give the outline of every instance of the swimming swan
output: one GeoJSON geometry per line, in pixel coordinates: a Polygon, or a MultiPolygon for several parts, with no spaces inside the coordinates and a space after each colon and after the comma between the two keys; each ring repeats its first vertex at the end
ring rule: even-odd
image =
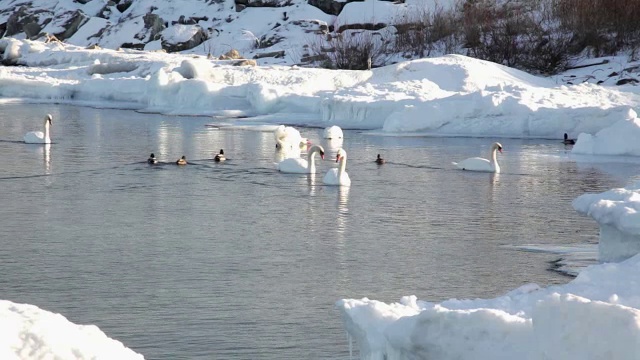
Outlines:
{"type": "Polygon", "coordinates": [[[351,182],[348,174],[345,169],[346,169],[347,154],[346,151],[341,148],[337,153],[336,162],[340,162],[338,168],[333,168],[329,170],[326,174],[323,179],[323,183],[327,185],[350,186],[351,182]]]}
{"type": "Polygon", "coordinates": [[[324,150],[320,145],[315,145],[310,148],[308,153],[307,160],[300,158],[288,158],[281,161],[277,164],[277,168],[280,172],[287,173],[299,173],[314,174],[316,173],[315,160],[315,154],[318,153],[323,160],[324,158],[324,150]]]}
{"type": "Polygon", "coordinates": [[[220,149],[219,155],[218,153],[214,158],[214,161],[219,162],[225,161],[226,159],[223,149],[220,149]]]}
{"type": "Polygon", "coordinates": [[[50,136],[49,129],[52,124],[52,114],[47,114],[44,118],[44,133],[39,131],[35,131],[27,133],[23,138],[25,143],[38,144],[50,144],[51,142],[50,136]]]}
{"type": "Polygon", "coordinates": [[[274,136],[276,141],[276,148],[284,150],[298,149],[303,148],[308,145],[308,139],[302,137],[299,131],[295,128],[283,125],[279,125],[274,132],[274,136]]]}
{"type": "Polygon", "coordinates": [[[328,139],[342,139],[343,137],[343,132],[341,128],[335,125],[330,127],[325,128],[323,134],[323,138],[328,139]]]}
{"type": "Polygon", "coordinates": [[[478,157],[470,158],[464,160],[458,163],[452,163],[460,169],[465,170],[474,171],[489,172],[500,173],[500,167],[497,161],[497,151],[502,152],[502,145],[497,142],[492,144],[490,151],[490,155],[491,161],[483,158],[478,157]]]}

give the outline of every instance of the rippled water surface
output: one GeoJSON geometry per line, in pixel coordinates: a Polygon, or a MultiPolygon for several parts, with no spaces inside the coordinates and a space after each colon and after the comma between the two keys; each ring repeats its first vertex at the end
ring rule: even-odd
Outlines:
{"type": "Polygon", "coordinates": [[[0,298],[32,304],[64,315],[77,324],[95,324],[109,335],[151,359],[333,359],[350,357],[340,315],[333,307],[336,299],[365,297],[390,302],[414,294],[424,300],[438,301],[449,298],[494,297],[530,281],[543,285],[568,282],[570,278],[549,270],[557,255],[514,250],[519,244],[562,245],[593,243],[597,240],[597,224],[574,213],[570,203],[578,195],[624,185],[640,169],[636,163],[592,163],[575,161],[559,141],[500,139],[506,151],[500,158],[502,175],[456,171],[450,162],[473,156],[485,156],[492,139],[412,137],[385,137],[345,131],[351,189],[322,186],[322,175],[333,165],[336,147],[321,140],[320,129],[301,129],[303,134],[325,146],[328,160],[320,162],[317,176],[279,174],[274,169],[274,140],[271,132],[208,129],[206,118],[180,118],[123,111],[52,105],[3,104],[0,108],[0,187],[0,298]],[[54,114],[52,137],[55,143],[49,147],[19,143],[25,132],[41,128],[43,114],[54,114]],[[152,151],[167,165],[149,166],[144,161],[152,151]],[[229,160],[221,165],[210,160],[223,147],[229,160]],[[194,163],[183,168],[171,164],[183,154],[194,163]],[[380,152],[389,162],[379,167],[373,161],[380,152]]]}

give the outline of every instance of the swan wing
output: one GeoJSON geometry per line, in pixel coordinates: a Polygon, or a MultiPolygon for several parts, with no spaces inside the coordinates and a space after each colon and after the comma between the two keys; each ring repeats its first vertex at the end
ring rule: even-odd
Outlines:
{"type": "Polygon", "coordinates": [[[25,133],[24,139],[23,137],[25,143],[47,143],[43,132],[37,131],[33,131],[35,132],[30,132],[26,134],[25,133]]]}
{"type": "Polygon", "coordinates": [[[280,172],[287,173],[311,173],[311,169],[309,169],[309,165],[307,159],[297,158],[287,158],[277,163],[277,168],[280,172]]]}
{"type": "Polygon", "coordinates": [[[338,173],[338,169],[336,168],[332,168],[327,171],[327,172],[323,178],[323,183],[327,185],[339,185],[338,173]]]}
{"type": "Polygon", "coordinates": [[[327,185],[342,186],[350,186],[351,182],[350,178],[347,172],[342,172],[342,176],[338,177],[339,171],[336,167],[328,170],[323,179],[323,183],[327,185]]]}
{"type": "Polygon", "coordinates": [[[457,168],[470,171],[478,171],[491,172],[495,172],[495,168],[488,159],[477,157],[473,158],[469,158],[462,161],[458,163],[454,163],[457,168]]]}

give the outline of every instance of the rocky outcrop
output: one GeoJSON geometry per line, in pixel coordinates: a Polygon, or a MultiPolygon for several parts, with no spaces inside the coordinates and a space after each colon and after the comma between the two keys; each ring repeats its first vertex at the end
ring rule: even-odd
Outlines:
{"type": "Polygon", "coordinates": [[[201,44],[208,39],[208,33],[203,29],[200,26],[196,26],[197,31],[195,33],[191,38],[186,41],[174,43],[166,39],[162,39],[161,44],[163,49],[169,52],[177,52],[186,50],[191,49],[201,44]]]}
{"type": "Polygon", "coordinates": [[[160,34],[165,28],[164,21],[158,14],[148,13],[143,16],[144,27],[150,31],[149,37],[149,41],[154,41],[160,39],[160,34]]]}
{"type": "Polygon", "coordinates": [[[69,18],[63,26],[65,30],[62,32],[54,34],[60,41],[64,41],[64,40],[69,38],[74,35],[81,26],[89,20],[89,17],[80,10],[78,10],[70,14],[69,18]]]}
{"type": "Polygon", "coordinates": [[[50,13],[42,11],[34,11],[28,5],[23,5],[10,15],[7,21],[5,36],[12,36],[24,32],[27,38],[36,38],[40,33],[43,27],[50,22],[52,18],[50,13]],[[46,15],[41,23],[38,14],[45,13],[46,15]]]}

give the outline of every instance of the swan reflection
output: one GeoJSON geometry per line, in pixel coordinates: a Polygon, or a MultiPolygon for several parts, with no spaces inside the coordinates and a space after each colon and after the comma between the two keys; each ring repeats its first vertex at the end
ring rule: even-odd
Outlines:
{"type": "Polygon", "coordinates": [[[45,144],[42,148],[43,152],[43,156],[44,174],[46,175],[50,175],[51,173],[51,157],[50,152],[51,148],[51,144],[45,144]]]}
{"type": "Polygon", "coordinates": [[[316,179],[316,178],[315,174],[310,174],[307,178],[307,180],[309,188],[309,195],[311,196],[315,196],[317,192],[316,179]]]}
{"type": "Polygon", "coordinates": [[[346,186],[340,186],[338,192],[338,200],[337,223],[337,229],[339,234],[343,234],[346,230],[348,212],[349,212],[348,206],[348,202],[349,194],[350,187],[346,186]]]}

